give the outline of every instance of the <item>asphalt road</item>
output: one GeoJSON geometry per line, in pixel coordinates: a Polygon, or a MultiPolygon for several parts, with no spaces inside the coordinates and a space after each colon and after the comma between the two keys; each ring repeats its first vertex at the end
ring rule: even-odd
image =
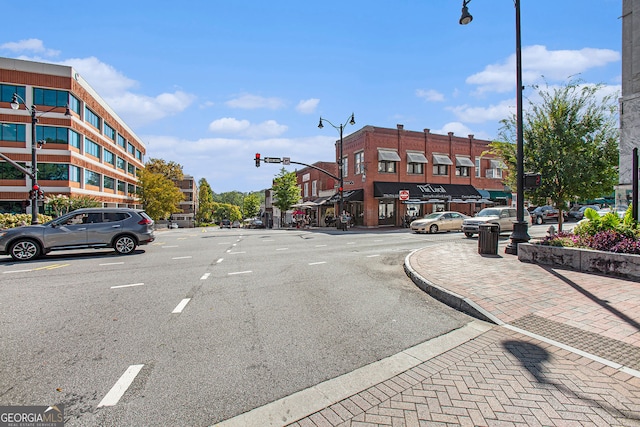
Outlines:
{"type": "Polygon", "coordinates": [[[403,273],[403,260],[410,251],[452,239],[477,246],[477,239],[466,239],[460,232],[418,236],[406,230],[352,231],[176,229],[157,232],[157,241],[128,256],[117,256],[110,250],[92,250],[54,253],[34,262],[16,263],[7,257],[0,257],[0,405],[65,405],[66,426],[185,425],[210,425],[399,352],[466,324],[470,318],[425,296],[403,273]]]}

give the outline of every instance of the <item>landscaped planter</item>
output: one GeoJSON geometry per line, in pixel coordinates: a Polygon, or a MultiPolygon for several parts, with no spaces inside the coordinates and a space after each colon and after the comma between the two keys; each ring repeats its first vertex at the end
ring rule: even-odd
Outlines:
{"type": "Polygon", "coordinates": [[[623,254],[570,247],[559,247],[536,244],[519,243],[517,253],[520,261],[538,264],[571,268],[578,271],[594,273],[609,274],[619,277],[640,280],[640,255],[623,254]]]}

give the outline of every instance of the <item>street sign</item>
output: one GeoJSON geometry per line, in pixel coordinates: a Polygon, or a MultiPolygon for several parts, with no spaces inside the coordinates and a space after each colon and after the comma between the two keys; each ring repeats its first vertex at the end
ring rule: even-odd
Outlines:
{"type": "Polygon", "coordinates": [[[290,165],[290,158],[288,157],[283,157],[282,160],[283,165],[290,165]]]}
{"type": "Polygon", "coordinates": [[[399,193],[399,197],[400,201],[405,201],[409,200],[409,195],[410,197],[409,190],[400,190],[399,193]]]}
{"type": "Polygon", "coordinates": [[[354,185],[354,181],[343,181],[343,184],[346,185],[354,185]]]}
{"type": "Polygon", "coordinates": [[[263,161],[266,163],[281,163],[282,161],[282,159],[281,158],[269,157],[264,157],[263,161]]]}

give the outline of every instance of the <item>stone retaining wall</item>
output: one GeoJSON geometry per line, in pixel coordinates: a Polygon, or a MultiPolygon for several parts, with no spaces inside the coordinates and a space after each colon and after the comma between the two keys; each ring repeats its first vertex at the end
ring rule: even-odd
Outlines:
{"type": "Polygon", "coordinates": [[[549,246],[537,244],[522,243],[518,245],[518,257],[519,261],[554,266],[559,266],[573,269],[578,271],[594,273],[609,274],[619,277],[640,280],[640,255],[621,254],[587,249],[549,246]]]}

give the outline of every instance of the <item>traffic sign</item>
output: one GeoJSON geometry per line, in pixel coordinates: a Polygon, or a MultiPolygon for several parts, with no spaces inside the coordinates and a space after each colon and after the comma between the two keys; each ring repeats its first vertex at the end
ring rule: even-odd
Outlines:
{"type": "Polygon", "coordinates": [[[290,158],[288,157],[283,157],[282,160],[283,165],[290,165],[290,158]]]}
{"type": "Polygon", "coordinates": [[[282,159],[281,158],[269,157],[264,157],[263,161],[266,163],[281,163],[282,161],[282,159]]]}
{"type": "Polygon", "coordinates": [[[409,200],[409,195],[410,197],[409,190],[400,190],[399,193],[399,198],[401,201],[405,201],[409,200]]]}

